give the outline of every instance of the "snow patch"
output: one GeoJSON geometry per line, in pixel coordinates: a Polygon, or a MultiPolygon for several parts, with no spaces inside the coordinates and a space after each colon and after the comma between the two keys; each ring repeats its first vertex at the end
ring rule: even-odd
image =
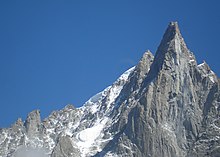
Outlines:
{"type": "Polygon", "coordinates": [[[188,62],[192,63],[196,61],[194,59],[189,59],[191,60],[188,62]]]}
{"type": "Polygon", "coordinates": [[[78,142],[76,144],[79,148],[82,154],[82,156],[85,156],[90,153],[92,147],[95,146],[96,141],[98,138],[102,138],[102,133],[101,135],[103,128],[104,128],[106,123],[108,120],[108,118],[104,118],[103,120],[95,122],[97,123],[95,124],[90,128],[86,128],[88,129],[83,130],[76,135],[76,137],[78,140],[78,142]]]}
{"type": "Polygon", "coordinates": [[[205,65],[205,63],[204,62],[200,64],[196,67],[200,67],[199,68],[205,65]]]}
{"type": "Polygon", "coordinates": [[[214,76],[215,78],[215,73],[211,70],[209,74],[209,79],[214,83],[215,83],[215,79],[214,76]]]}
{"type": "Polygon", "coordinates": [[[101,122],[103,123],[97,124],[94,126],[90,128],[88,128],[84,130],[79,133],[79,140],[82,142],[89,144],[94,142],[96,138],[97,139],[98,138],[102,130],[105,123],[106,122],[101,122]]]}
{"type": "Polygon", "coordinates": [[[208,65],[204,62],[200,64],[197,66],[202,72],[203,73],[203,77],[208,77],[212,83],[215,83],[216,81],[216,76],[214,72],[208,68],[209,69],[206,69],[208,65]]]}

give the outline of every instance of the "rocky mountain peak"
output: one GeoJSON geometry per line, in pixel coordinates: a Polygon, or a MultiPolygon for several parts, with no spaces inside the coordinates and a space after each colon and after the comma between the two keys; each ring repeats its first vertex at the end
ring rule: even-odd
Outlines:
{"type": "Polygon", "coordinates": [[[168,26],[165,34],[170,36],[172,35],[176,36],[174,35],[177,34],[181,35],[179,27],[177,22],[170,22],[168,26]]]}
{"type": "Polygon", "coordinates": [[[28,135],[33,135],[39,132],[40,131],[41,121],[40,112],[39,110],[35,110],[29,113],[25,122],[26,132],[27,130],[28,135]]]}
{"type": "Polygon", "coordinates": [[[188,55],[189,51],[181,34],[177,22],[171,22],[168,26],[164,34],[160,44],[157,50],[155,57],[156,57],[156,61],[159,59],[160,62],[160,58],[167,59],[169,59],[165,57],[185,56],[184,55],[190,56],[188,55]]]}
{"type": "Polygon", "coordinates": [[[150,50],[147,50],[143,55],[138,64],[136,67],[136,70],[139,72],[140,76],[144,76],[149,70],[150,69],[150,65],[151,65],[154,59],[154,57],[152,53],[151,54],[150,50]]]}
{"type": "Polygon", "coordinates": [[[208,64],[204,61],[202,61],[204,62],[200,64],[199,63],[198,68],[204,72],[205,73],[209,73],[211,70],[208,64]]]}
{"type": "Polygon", "coordinates": [[[181,73],[188,70],[190,65],[195,65],[197,64],[194,56],[188,49],[182,36],[178,25],[177,22],[171,22],[168,26],[165,32],[158,48],[156,52],[155,57],[150,69],[146,82],[149,82],[159,75],[158,74],[161,70],[167,73],[181,73]]]}
{"type": "Polygon", "coordinates": [[[14,125],[22,127],[20,126],[23,126],[23,122],[21,118],[18,118],[14,125]]]}
{"type": "Polygon", "coordinates": [[[0,129],[0,157],[19,157],[30,156],[55,157],[88,157],[92,156],[97,157],[119,157],[123,156],[150,157],[220,157],[220,81],[205,61],[198,65],[194,56],[188,49],[180,32],[177,22],[171,22],[168,26],[154,57],[149,50],[145,52],[136,66],[131,68],[125,72],[110,86],[95,95],[91,98],[80,108],[76,108],[72,105],[68,105],[61,110],[52,112],[46,119],[41,122],[40,111],[36,110],[29,113],[24,125],[20,118],[11,128],[0,129]]]}
{"type": "Polygon", "coordinates": [[[142,63],[146,63],[148,61],[153,61],[154,56],[153,55],[150,50],[147,50],[143,55],[139,62],[139,64],[142,63]]]}
{"type": "Polygon", "coordinates": [[[218,82],[218,79],[214,72],[212,71],[208,64],[204,61],[202,61],[204,62],[200,64],[199,63],[198,68],[200,72],[203,77],[207,77],[208,75],[209,80],[214,83],[214,82],[218,82]]]}
{"type": "Polygon", "coordinates": [[[170,23],[167,28],[163,36],[163,38],[160,45],[162,46],[166,45],[170,45],[173,40],[180,40],[180,43],[181,45],[186,47],[186,45],[181,34],[179,27],[177,22],[170,22],[170,23]]]}

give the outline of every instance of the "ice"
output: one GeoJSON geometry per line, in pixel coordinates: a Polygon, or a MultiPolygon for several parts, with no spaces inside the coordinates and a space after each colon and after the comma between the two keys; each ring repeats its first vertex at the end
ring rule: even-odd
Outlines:
{"type": "Polygon", "coordinates": [[[101,137],[102,135],[101,133],[103,129],[104,128],[106,123],[108,120],[108,118],[104,118],[104,119],[100,121],[98,120],[95,125],[90,128],[86,128],[88,129],[83,130],[76,135],[76,137],[79,141],[76,144],[79,148],[82,154],[82,156],[86,156],[86,154],[88,154],[91,150],[92,146],[94,146],[96,142],[96,140],[99,138],[103,138],[101,137]]]}
{"type": "Polygon", "coordinates": [[[82,142],[89,144],[89,145],[94,142],[96,138],[100,135],[101,129],[102,131],[103,126],[104,125],[100,124],[98,125],[97,125],[91,128],[88,128],[84,130],[79,133],[79,140],[82,142]]]}

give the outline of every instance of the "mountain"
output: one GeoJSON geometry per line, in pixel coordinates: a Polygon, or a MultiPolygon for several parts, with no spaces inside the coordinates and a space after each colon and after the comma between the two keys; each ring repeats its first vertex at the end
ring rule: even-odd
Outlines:
{"type": "Polygon", "coordinates": [[[194,56],[187,47],[180,32],[177,22],[171,22],[168,26],[154,57],[150,51],[145,52],[137,65],[128,70],[119,77],[113,84],[91,98],[81,108],[76,108],[72,105],[68,105],[61,110],[52,112],[47,118],[42,121],[40,117],[40,111],[36,110],[29,113],[25,121],[19,119],[9,128],[4,128],[0,129],[0,157],[86,157],[125,157],[220,157],[220,151],[220,80],[205,62],[198,65],[194,56]]]}

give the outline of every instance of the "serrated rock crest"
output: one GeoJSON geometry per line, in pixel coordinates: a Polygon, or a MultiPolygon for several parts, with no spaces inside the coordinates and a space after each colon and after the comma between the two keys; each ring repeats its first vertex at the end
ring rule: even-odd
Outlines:
{"type": "Polygon", "coordinates": [[[9,128],[0,129],[0,157],[17,157],[32,156],[37,154],[46,157],[73,157],[77,156],[82,157],[88,157],[92,156],[103,157],[117,156],[140,157],[214,157],[220,156],[220,92],[220,82],[217,76],[205,62],[198,65],[192,52],[188,49],[179,29],[177,22],[171,22],[168,26],[154,57],[150,51],[145,52],[137,65],[127,71],[118,78],[113,84],[91,98],[81,108],[76,108],[69,104],[61,110],[52,112],[47,118],[41,121],[40,115],[40,111],[36,110],[28,114],[24,124],[20,118],[9,128]]]}

